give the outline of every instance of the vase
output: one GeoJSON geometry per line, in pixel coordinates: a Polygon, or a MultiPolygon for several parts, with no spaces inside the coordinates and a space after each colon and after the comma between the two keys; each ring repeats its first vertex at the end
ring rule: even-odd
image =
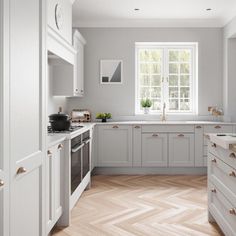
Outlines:
{"type": "Polygon", "coordinates": [[[106,122],[107,120],[108,119],[104,118],[103,117],[102,122],[106,122]]]}
{"type": "Polygon", "coordinates": [[[149,114],[150,108],[149,107],[145,107],[144,110],[144,114],[149,114]]]}

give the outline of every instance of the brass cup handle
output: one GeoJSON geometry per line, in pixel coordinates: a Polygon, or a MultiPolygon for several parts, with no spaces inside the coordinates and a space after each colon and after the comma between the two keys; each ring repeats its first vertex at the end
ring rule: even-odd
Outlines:
{"type": "Polygon", "coordinates": [[[233,208],[229,210],[229,213],[232,215],[236,215],[236,210],[233,208]]]}
{"type": "Polygon", "coordinates": [[[133,128],[139,129],[140,127],[141,126],[136,126],[133,128]]]}
{"type": "Polygon", "coordinates": [[[197,129],[201,129],[203,127],[200,126],[196,126],[197,129]]]}
{"type": "Polygon", "coordinates": [[[235,153],[232,153],[228,156],[231,158],[236,158],[236,157],[235,153]]]}
{"type": "Polygon", "coordinates": [[[218,125],[213,128],[217,129],[221,129],[221,126],[218,125]]]}
{"type": "Polygon", "coordinates": [[[236,174],[233,170],[230,174],[229,172],[229,176],[234,177],[236,177],[236,174]]]}
{"type": "Polygon", "coordinates": [[[178,137],[184,137],[184,134],[178,134],[178,137]]]}
{"type": "Polygon", "coordinates": [[[58,147],[59,151],[60,150],[63,148],[63,144],[59,144],[58,147]]]}
{"type": "Polygon", "coordinates": [[[19,169],[18,167],[17,174],[22,174],[28,171],[23,167],[20,167],[19,169]]]}
{"type": "Polygon", "coordinates": [[[212,188],[214,189],[211,189],[212,194],[213,193],[216,193],[216,189],[212,188]]]}
{"type": "Polygon", "coordinates": [[[52,155],[52,151],[50,150],[48,150],[47,153],[49,156],[52,155]]]}
{"type": "Polygon", "coordinates": [[[4,181],[2,180],[0,180],[0,187],[4,186],[4,181]]]}
{"type": "Polygon", "coordinates": [[[115,129],[120,128],[116,125],[111,128],[115,129]]]}
{"type": "Polygon", "coordinates": [[[217,162],[215,158],[211,160],[211,162],[216,163],[217,162]]]}
{"type": "Polygon", "coordinates": [[[153,137],[158,137],[158,134],[152,134],[153,137]]]}
{"type": "Polygon", "coordinates": [[[216,148],[216,144],[214,142],[211,146],[215,148],[216,148]]]}

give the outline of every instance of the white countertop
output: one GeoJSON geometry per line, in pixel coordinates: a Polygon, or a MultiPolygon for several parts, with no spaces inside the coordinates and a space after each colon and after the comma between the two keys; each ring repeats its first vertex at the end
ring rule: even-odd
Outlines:
{"type": "Polygon", "coordinates": [[[236,123],[226,122],[207,121],[154,121],[134,121],[136,120],[130,121],[114,121],[110,120],[112,121],[102,122],[97,121],[96,124],[99,125],[111,125],[115,124],[126,125],[163,125],[196,125],[200,124],[205,125],[203,124],[210,125],[220,125],[218,124],[225,125],[235,125],[236,123]]]}
{"type": "Polygon", "coordinates": [[[65,140],[71,139],[87,131],[92,128],[95,124],[96,123],[80,123],[81,126],[83,126],[83,128],[81,128],[72,132],[64,133],[49,133],[47,136],[47,146],[50,147],[55,145],[65,140]]]}
{"type": "Polygon", "coordinates": [[[231,147],[231,145],[236,145],[236,134],[228,133],[224,135],[227,135],[225,136],[217,136],[217,134],[207,134],[211,142],[215,143],[216,145],[220,146],[225,149],[230,149],[231,147]]]}

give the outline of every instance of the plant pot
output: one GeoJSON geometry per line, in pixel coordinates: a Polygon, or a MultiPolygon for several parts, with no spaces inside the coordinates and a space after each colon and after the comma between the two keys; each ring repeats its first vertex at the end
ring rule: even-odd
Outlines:
{"type": "Polygon", "coordinates": [[[108,119],[104,118],[103,117],[102,122],[107,122],[107,120],[108,119]]]}
{"type": "Polygon", "coordinates": [[[149,114],[150,108],[148,107],[144,107],[144,114],[149,114]]]}

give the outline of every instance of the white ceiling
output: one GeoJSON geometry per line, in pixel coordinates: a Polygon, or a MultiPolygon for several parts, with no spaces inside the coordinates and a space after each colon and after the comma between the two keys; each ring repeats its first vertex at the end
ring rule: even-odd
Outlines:
{"type": "Polygon", "coordinates": [[[153,27],[222,27],[232,19],[236,14],[236,0],[76,0],[73,6],[73,26],[76,27],[153,27]],[[134,11],[134,8],[139,8],[141,11],[134,11]],[[212,11],[206,11],[207,8],[212,8],[212,11]]]}

